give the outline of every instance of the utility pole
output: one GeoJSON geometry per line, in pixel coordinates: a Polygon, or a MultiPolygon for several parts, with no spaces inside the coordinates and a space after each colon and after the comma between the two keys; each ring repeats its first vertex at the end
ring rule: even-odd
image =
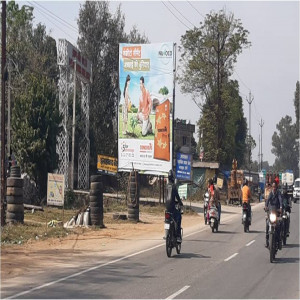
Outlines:
{"type": "Polygon", "coordinates": [[[251,133],[251,103],[253,102],[254,98],[251,94],[251,91],[249,92],[249,96],[248,100],[246,97],[246,101],[248,102],[249,106],[249,167],[250,169],[251,153],[251,139],[250,141],[251,133]]]}
{"type": "Polygon", "coordinates": [[[75,151],[75,129],[76,105],[76,66],[77,66],[76,59],[74,61],[74,84],[73,103],[73,111],[72,130],[72,151],[71,166],[71,170],[70,187],[73,191],[74,187],[74,169],[75,151]]]}
{"type": "Polygon", "coordinates": [[[260,163],[260,167],[262,171],[262,161],[263,157],[262,146],[262,128],[264,124],[264,120],[263,122],[262,118],[259,124],[261,128],[261,132],[260,137],[261,138],[260,145],[261,145],[260,148],[260,157],[261,155],[260,163]]]}
{"type": "Polygon", "coordinates": [[[4,215],[5,211],[4,208],[6,180],[5,155],[5,108],[6,104],[5,101],[6,93],[5,95],[6,67],[6,1],[2,1],[1,24],[2,28],[1,41],[2,45],[1,50],[1,213],[1,226],[4,226],[4,215]]]}

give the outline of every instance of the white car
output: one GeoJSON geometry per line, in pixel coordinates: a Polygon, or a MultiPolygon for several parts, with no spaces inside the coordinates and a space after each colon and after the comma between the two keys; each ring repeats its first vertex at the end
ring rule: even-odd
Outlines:
{"type": "Polygon", "coordinates": [[[297,178],[294,183],[293,188],[293,198],[295,204],[298,198],[299,200],[300,196],[300,178],[297,178]]]}

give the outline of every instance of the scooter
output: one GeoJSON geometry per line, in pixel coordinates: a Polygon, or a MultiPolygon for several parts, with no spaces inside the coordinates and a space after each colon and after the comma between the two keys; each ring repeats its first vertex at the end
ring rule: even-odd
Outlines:
{"type": "Polygon", "coordinates": [[[209,194],[207,191],[204,195],[204,208],[203,206],[204,217],[205,225],[209,224],[208,223],[207,210],[208,210],[209,194]]]}
{"type": "Polygon", "coordinates": [[[209,220],[209,224],[211,228],[213,233],[218,231],[219,219],[219,215],[218,210],[216,206],[211,206],[208,212],[209,220]]]}
{"type": "Polygon", "coordinates": [[[244,201],[242,208],[242,223],[244,226],[244,232],[249,232],[249,226],[251,225],[251,221],[252,217],[250,213],[249,207],[247,203],[245,202],[244,201]]]}

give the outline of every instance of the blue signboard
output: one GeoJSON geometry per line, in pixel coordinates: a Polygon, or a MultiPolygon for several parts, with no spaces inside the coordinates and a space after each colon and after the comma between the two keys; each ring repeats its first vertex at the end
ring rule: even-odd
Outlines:
{"type": "Polygon", "coordinates": [[[177,152],[176,159],[176,177],[177,179],[186,180],[191,180],[191,167],[192,155],[190,154],[185,154],[177,152]]]}

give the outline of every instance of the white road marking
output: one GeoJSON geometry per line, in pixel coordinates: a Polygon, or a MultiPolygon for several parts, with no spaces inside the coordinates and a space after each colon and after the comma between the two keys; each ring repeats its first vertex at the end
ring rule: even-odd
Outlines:
{"type": "Polygon", "coordinates": [[[31,292],[41,289],[45,287],[48,287],[55,284],[66,280],[72,278],[79,276],[83,274],[97,269],[102,267],[116,263],[131,257],[150,251],[157,248],[165,245],[165,243],[154,246],[148,249],[142,250],[138,252],[122,257],[118,259],[101,264],[87,269],[73,274],[59,279],[28,290],[19,293],[6,298],[4,299],[10,299],[22,296],[31,292]]]}
{"type": "Polygon", "coordinates": [[[190,287],[191,286],[184,286],[183,288],[173,294],[166,298],[167,299],[173,299],[177,296],[182,293],[190,287]]]}
{"type": "Polygon", "coordinates": [[[234,254],[224,260],[226,262],[233,258],[237,255],[238,255],[238,253],[234,253],[234,254]]]}
{"type": "Polygon", "coordinates": [[[251,245],[251,244],[255,242],[255,240],[253,240],[247,244],[246,245],[247,247],[251,245]]]}

